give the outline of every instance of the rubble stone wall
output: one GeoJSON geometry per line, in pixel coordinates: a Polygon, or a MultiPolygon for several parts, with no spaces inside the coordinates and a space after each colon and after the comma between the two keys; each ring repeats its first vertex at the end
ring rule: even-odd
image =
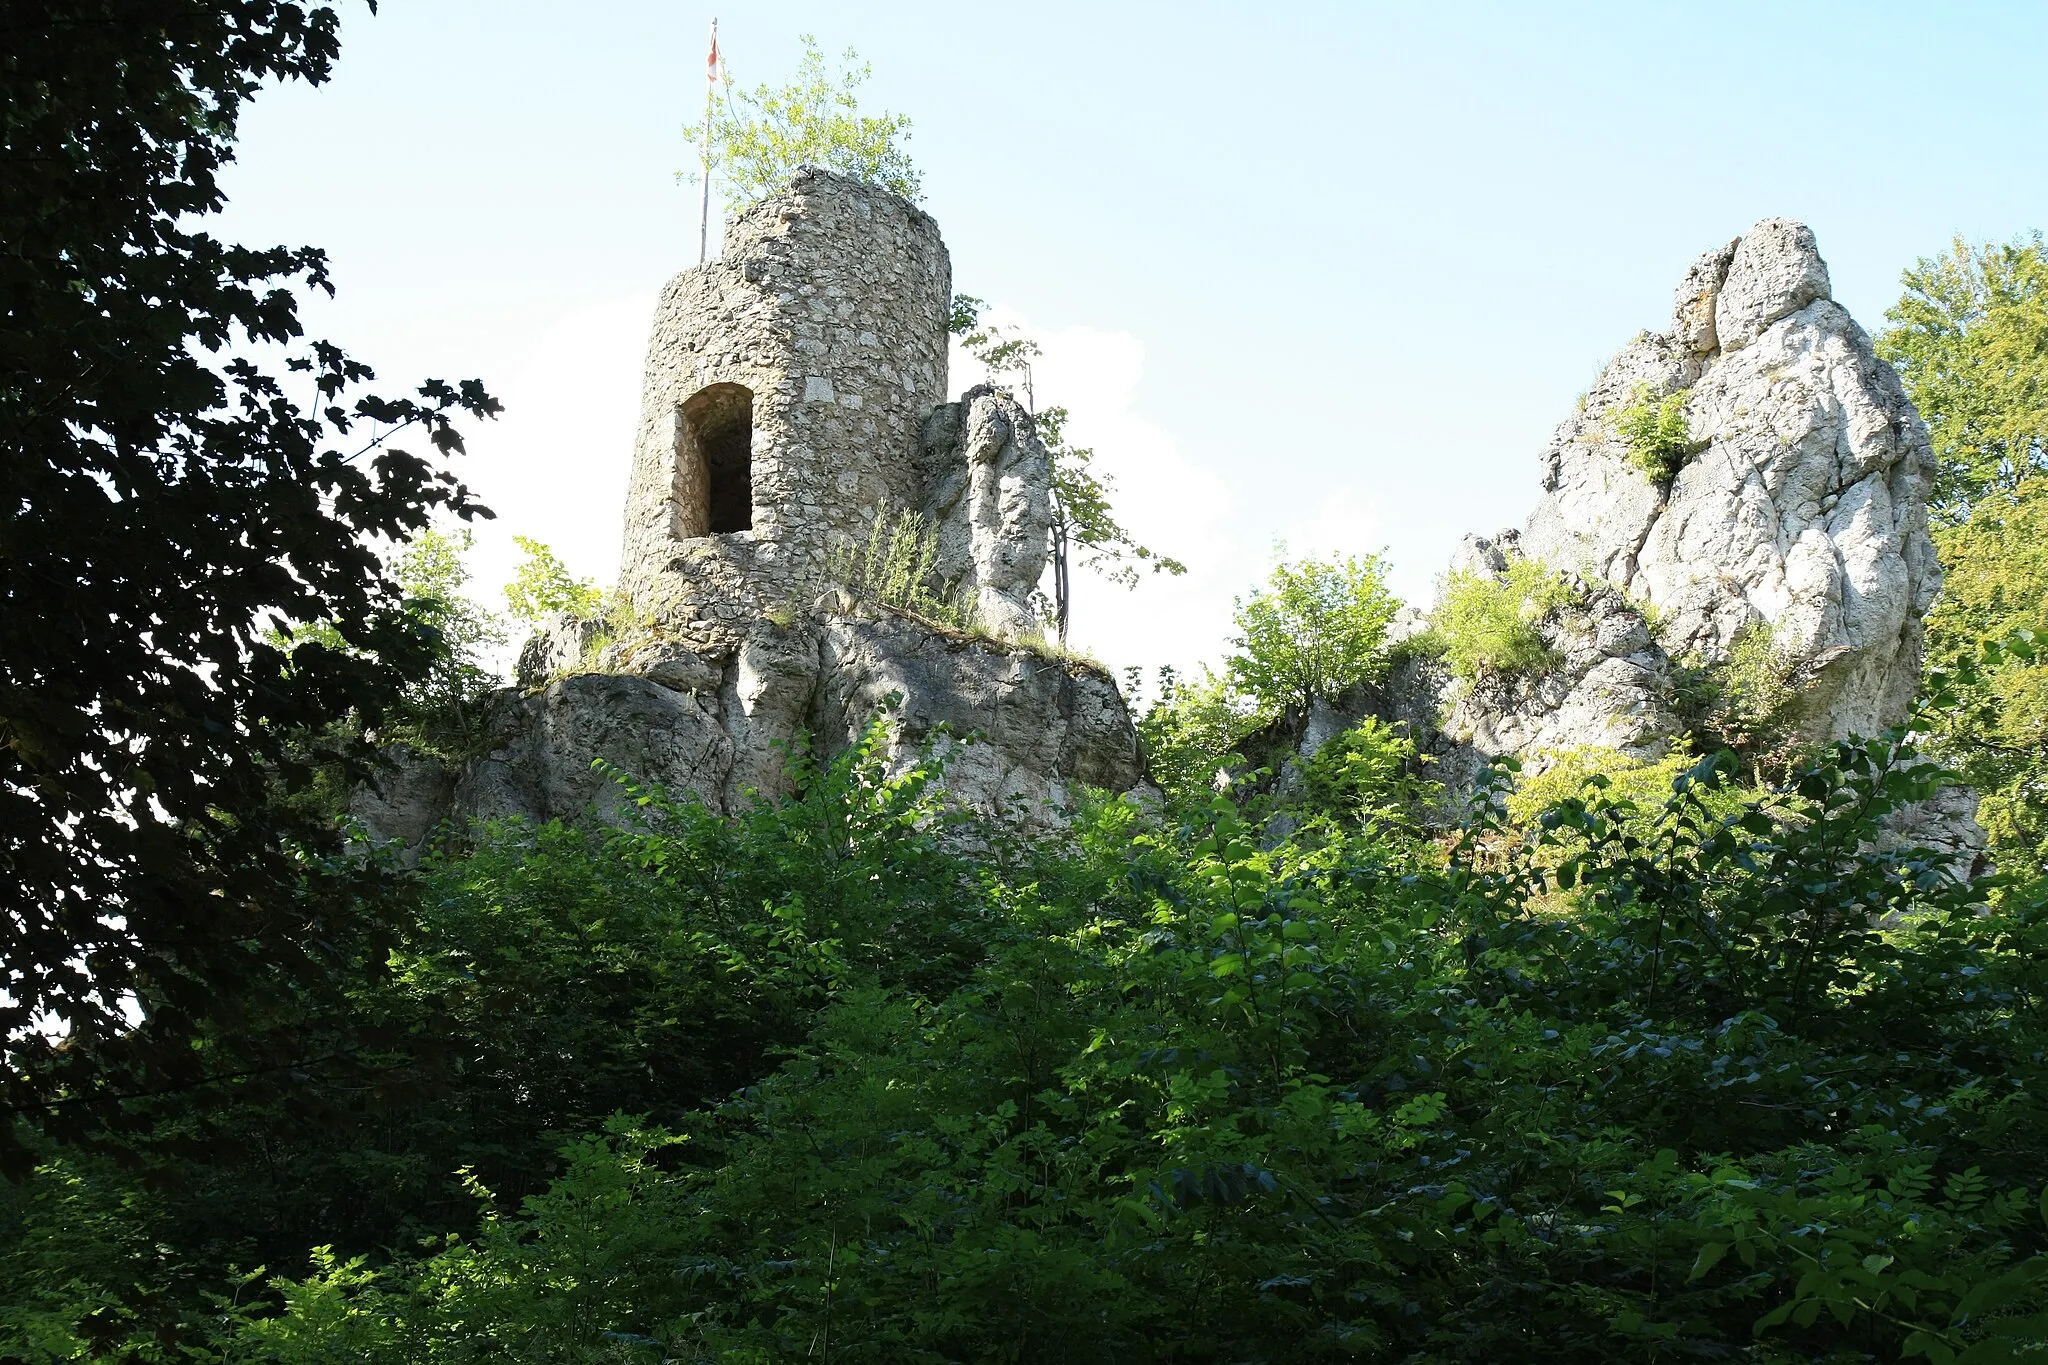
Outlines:
{"type": "Polygon", "coordinates": [[[815,577],[835,536],[863,536],[878,511],[918,507],[923,497],[917,474],[924,414],[946,398],[950,262],[934,220],[894,194],[831,173],[805,167],[786,189],[739,216],[726,230],[722,258],[679,273],[665,288],[657,307],[646,358],[642,409],[626,508],[620,589],[650,624],[702,650],[726,653],[765,610],[815,577]],[[739,385],[751,394],[752,529],[711,533],[702,518],[705,466],[686,404],[716,385],[739,385]]]}

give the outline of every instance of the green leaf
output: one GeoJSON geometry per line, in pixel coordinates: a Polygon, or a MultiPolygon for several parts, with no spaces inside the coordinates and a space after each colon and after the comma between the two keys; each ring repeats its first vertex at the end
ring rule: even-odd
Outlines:
{"type": "Polygon", "coordinates": [[[1731,1244],[1724,1242],[1710,1242],[1703,1245],[1696,1257],[1688,1278],[1688,1282],[1700,1280],[1719,1263],[1731,1248],[1731,1244]]]}

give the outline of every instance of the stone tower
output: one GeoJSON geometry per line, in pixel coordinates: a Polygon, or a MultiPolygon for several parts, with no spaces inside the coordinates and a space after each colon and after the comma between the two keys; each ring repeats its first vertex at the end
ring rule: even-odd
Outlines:
{"type": "Polygon", "coordinates": [[[719,653],[765,610],[815,580],[833,540],[864,537],[877,514],[925,508],[923,433],[927,418],[946,399],[950,261],[934,220],[896,195],[816,168],[804,168],[785,190],[740,215],[725,231],[723,258],[681,272],[666,286],[657,308],[646,359],[642,411],[627,502],[620,588],[639,613],[696,650],[719,653]]]}

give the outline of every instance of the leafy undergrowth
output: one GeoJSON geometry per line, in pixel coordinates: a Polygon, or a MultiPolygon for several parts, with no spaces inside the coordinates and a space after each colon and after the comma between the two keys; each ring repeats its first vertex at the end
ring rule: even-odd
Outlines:
{"type": "MultiPolygon", "coordinates": [[[[469,1208],[429,1239],[325,1235],[316,1199],[300,1215],[311,1263],[196,1263],[191,1200],[76,1155],[53,1160],[15,1200],[0,1319],[16,1357],[226,1360],[1065,1361],[2024,1360],[2048,1350],[2046,906],[2042,885],[1957,886],[1936,859],[1873,850],[1876,822],[1936,776],[1893,742],[1839,745],[1765,797],[1743,797],[1725,755],[1701,760],[1657,793],[1586,786],[1514,829],[1489,801],[1445,855],[1364,786],[1407,781],[1397,764],[1353,761],[1310,794],[1280,843],[1224,796],[1154,816],[1104,799],[1053,846],[947,853],[919,774],[890,777],[872,747],[810,774],[796,797],[734,822],[649,791],[644,826],[606,838],[509,827],[469,860],[438,867],[399,981],[419,1016],[459,1015],[487,1080],[463,1071],[435,1160],[460,1165],[462,1116],[551,1101],[558,1167],[511,1155],[509,1130],[469,1165],[469,1208]],[[559,1102],[597,1060],[607,1088],[575,1106],[559,1102]]],[[[354,1173],[408,1169],[402,1151],[369,1164],[360,1142],[326,1149],[354,1173]]],[[[310,1138],[253,1111],[278,1155],[306,1160],[310,1138]]]]}

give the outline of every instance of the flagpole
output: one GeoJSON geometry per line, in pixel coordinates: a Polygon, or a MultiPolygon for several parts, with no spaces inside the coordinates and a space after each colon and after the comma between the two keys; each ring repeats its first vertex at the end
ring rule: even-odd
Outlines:
{"type": "Polygon", "coordinates": [[[707,86],[702,149],[702,188],[700,212],[699,266],[703,265],[707,259],[708,241],[708,219],[711,165],[711,141],[714,98],[718,60],[717,35],[717,21],[715,17],[711,21],[711,39],[710,56],[707,62],[707,86]]]}

